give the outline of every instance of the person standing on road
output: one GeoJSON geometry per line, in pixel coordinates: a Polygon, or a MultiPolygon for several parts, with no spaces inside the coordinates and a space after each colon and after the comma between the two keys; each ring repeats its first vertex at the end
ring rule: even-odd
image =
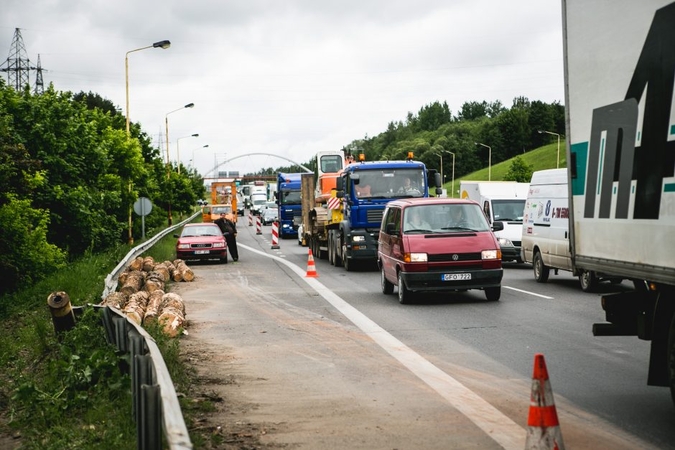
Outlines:
{"type": "Polygon", "coordinates": [[[219,227],[225,237],[229,251],[232,257],[233,261],[238,261],[238,252],[236,239],[237,233],[236,226],[236,222],[231,214],[221,214],[220,218],[214,221],[219,227]]]}

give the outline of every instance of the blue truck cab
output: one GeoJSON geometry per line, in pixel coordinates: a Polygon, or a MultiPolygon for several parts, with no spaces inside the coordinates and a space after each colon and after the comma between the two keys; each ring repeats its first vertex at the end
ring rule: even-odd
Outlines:
{"type": "Polygon", "coordinates": [[[301,190],[301,173],[278,173],[276,196],[277,202],[279,209],[278,213],[279,223],[279,235],[281,239],[296,236],[299,224],[302,219],[301,190]]]}
{"type": "Polygon", "coordinates": [[[335,251],[338,259],[348,271],[353,262],[368,261],[375,262],[377,258],[378,236],[384,210],[388,202],[396,199],[407,198],[429,197],[429,176],[433,174],[432,184],[436,187],[436,196],[441,194],[440,174],[435,171],[427,171],[424,163],[410,159],[403,161],[385,161],[352,163],[345,167],[336,183],[336,195],[343,201],[343,214],[342,221],[330,231],[329,244],[335,251]]]}

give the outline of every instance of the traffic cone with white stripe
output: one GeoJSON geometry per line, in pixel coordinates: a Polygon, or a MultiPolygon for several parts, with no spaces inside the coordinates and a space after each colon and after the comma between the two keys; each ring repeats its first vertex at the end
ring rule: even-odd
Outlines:
{"type": "Polygon", "coordinates": [[[525,450],[564,450],[564,445],[559,424],[555,403],[543,354],[535,354],[534,367],[531,394],[531,400],[528,419],[528,426],[525,450]]]}
{"type": "Polygon", "coordinates": [[[311,249],[309,249],[308,256],[308,263],[307,268],[306,277],[318,277],[315,266],[313,255],[311,249]]]}

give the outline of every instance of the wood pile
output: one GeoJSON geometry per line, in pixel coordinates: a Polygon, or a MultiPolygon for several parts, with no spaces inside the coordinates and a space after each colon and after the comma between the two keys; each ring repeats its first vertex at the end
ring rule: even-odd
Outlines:
{"type": "Polygon", "coordinates": [[[126,269],[118,277],[119,290],[108,295],[101,303],[120,310],[131,320],[140,325],[159,323],[164,333],[171,337],[177,336],[182,330],[186,323],[185,314],[185,305],[181,296],[174,293],[167,293],[165,288],[168,281],[178,282],[185,281],[189,282],[194,280],[194,273],[183,260],[167,261],[157,263],[150,256],[143,257],[139,256],[130,262],[126,269]]]}

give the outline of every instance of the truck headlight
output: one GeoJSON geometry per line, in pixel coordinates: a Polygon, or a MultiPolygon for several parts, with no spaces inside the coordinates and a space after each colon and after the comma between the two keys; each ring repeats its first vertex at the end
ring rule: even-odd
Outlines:
{"type": "Polygon", "coordinates": [[[355,242],[364,242],[365,240],[365,236],[361,235],[355,235],[357,236],[353,236],[352,241],[355,242]]]}
{"type": "Polygon", "coordinates": [[[486,260],[501,259],[501,250],[484,250],[481,252],[481,256],[482,260],[486,260]]]}

